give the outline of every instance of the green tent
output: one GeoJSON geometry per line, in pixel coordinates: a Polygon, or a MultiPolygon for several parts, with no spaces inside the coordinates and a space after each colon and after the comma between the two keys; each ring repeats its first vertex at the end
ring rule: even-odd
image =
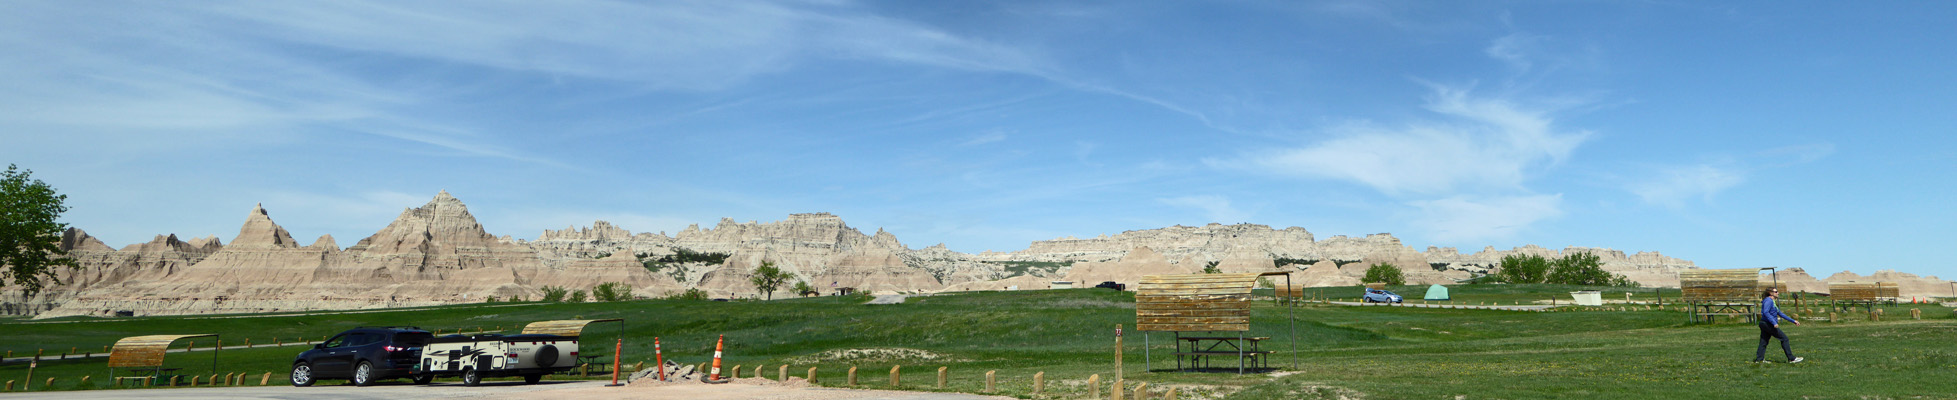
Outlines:
{"type": "Polygon", "coordinates": [[[1444,286],[1437,284],[1435,284],[1430,286],[1423,300],[1428,300],[1432,301],[1437,300],[1442,301],[1451,300],[1448,289],[1444,286]]]}

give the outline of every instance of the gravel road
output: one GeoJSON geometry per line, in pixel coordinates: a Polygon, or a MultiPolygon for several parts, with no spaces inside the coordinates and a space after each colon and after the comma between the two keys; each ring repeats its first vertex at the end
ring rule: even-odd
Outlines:
{"type": "Polygon", "coordinates": [[[369,387],[338,385],[307,387],[280,386],[215,388],[141,389],[22,393],[0,393],[1,399],[118,400],[133,398],[171,400],[247,399],[336,399],[359,400],[471,399],[559,399],[570,398],[593,399],[673,400],[721,399],[790,400],[1003,400],[1012,398],[965,394],[859,390],[762,384],[744,384],[606,387],[607,381],[570,381],[526,385],[519,382],[487,382],[477,387],[467,387],[457,383],[439,383],[431,385],[415,385],[398,382],[385,382],[369,387]]]}

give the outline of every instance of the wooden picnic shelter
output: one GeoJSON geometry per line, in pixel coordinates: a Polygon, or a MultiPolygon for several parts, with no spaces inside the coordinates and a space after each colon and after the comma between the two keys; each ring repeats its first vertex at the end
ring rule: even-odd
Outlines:
{"type": "MultiPolygon", "coordinates": [[[[126,379],[153,379],[165,372],[173,372],[182,368],[164,368],[163,365],[170,345],[177,340],[206,337],[219,337],[219,334],[183,334],[181,335],[151,335],[127,337],[119,340],[113,345],[108,362],[111,380],[126,379]],[[121,378],[116,377],[116,368],[123,368],[127,371],[140,374],[147,370],[147,374],[126,376],[121,378]]],[[[213,344],[212,353],[212,372],[216,373],[216,354],[219,349],[213,344]]]]}
{"type": "Polygon", "coordinates": [[[1688,314],[1693,321],[1703,320],[1709,323],[1719,316],[1744,317],[1751,321],[1758,316],[1755,308],[1766,285],[1777,285],[1777,283],[1762,283],[1759,277],[1759,269],[1702,269],[1679,271],[1682,294],[1681,302],[1687,304],[1688,314]]]}
{"type": "MultiPolygon", "coordinates": [[[[1282,275],[1286,277],[1284,287],[1291,287],[1288,270],[1258,273],[1145,275],[1136,290],[1136,328],[1145,334],[1145,366],[1149,366],[1148,341],[1150,332],[1172,332],[1175,336],[1177,367],[1181,371],[1186,357],[1191,368],[1206,368],[1213,357],[1233,356],[1239,359],[1238,373],[1242,373],[1249,367],[1268,368],[1268,355],[1274,352],[1261,350],[1260,343],[1269,337],[1249,337],[1244,334],[1250,329],[1252,291],[1260,277],[1282,275]],[[1230,337],[1226,332],[1236,332],[1230,337]]],[[[1293,363],[1296,367],[1295,311],[1291,311],[1293,363]]],[[[1294,298],[1289,304],[1294,308],[1296,303],[1294,298]]]]}
{"type": "Polygon", "coordinates": [[[1899,288],[1895,282],[1852,282],[1829,282],[1830,299],[1834,309],[1843,310],[1851,310],[1857,307],[1863,307],[1867,311],[1872,312],[1876,303],[1885,301],[1894,302],[1899,295],[1899,288]]]}

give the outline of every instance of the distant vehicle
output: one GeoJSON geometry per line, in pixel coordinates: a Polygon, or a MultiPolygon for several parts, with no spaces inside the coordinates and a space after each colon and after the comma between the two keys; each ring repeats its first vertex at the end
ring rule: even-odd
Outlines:
{"type": "Polygon", "coordinates": [[[362,327],[345,331],[299,354],[292,363],[291,382],[294,386],[310,386],[322,379],[349,379],[355,386],[367,386],[379,380],[398,378],[412,378],[416,384],[427,384],[433,376],[417,376],[414,369],[420,358],[421,349],[433,339],[432,334],[417,327],[362,327]]]}
{"type": "Polygon", "coordinates": [[[1403,297],[1388,291],[1384,290],[1367,288],[1363,300],[1370,303],[1403,303],[1403,297]]]}
{"type": "Polygon", "coordinates": [[[1113,281],[1104,281],[1096,286],[1096,288],[1106,288],[1115,290],[1120,291],[1125,291],[1125,284],[1121,284],[1113,281]]]}
{"type": "Polygon", "coordinates": [[[535,334],[506,335],[479,334],[475,335],[448,335],[432,339],[422,353],[420,376],[461,376],[465,386],[477,386],[484,377],[522,376],[527,384],[537,384],[544,375],[571,370],[578,365],[577,358],[579,351],[577,337],[535,334]]]}

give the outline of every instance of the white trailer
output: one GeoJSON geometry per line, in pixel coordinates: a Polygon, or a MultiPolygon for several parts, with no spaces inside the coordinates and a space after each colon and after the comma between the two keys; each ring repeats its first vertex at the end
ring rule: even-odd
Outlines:
{"type": "Polygon", "coordinates": [[[451,335],[434,338],[422,350],[421,362],[418,366],[418,376],[444,377],[461,376],[466,386],[477,386],[484,377],[523,376],[526,383],[534,384],[540,381],[543,375],[571,370],[577,365],[578,346],[577,337],[539,334],[504,335],[479,334],[475,335],[451,335]]]}

